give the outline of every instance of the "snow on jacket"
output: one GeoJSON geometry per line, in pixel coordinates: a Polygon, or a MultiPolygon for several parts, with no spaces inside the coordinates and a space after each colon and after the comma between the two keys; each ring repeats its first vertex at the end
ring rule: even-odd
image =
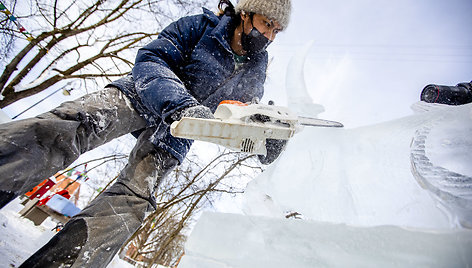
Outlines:
{"type": "Polygon", "coordinates": [[[158,126],[152,140],[154,144],[170,152],[182,163],[193,141],[173,137],[170,133],[169,125],[164,121],[175,112],[191,106],[202,104],[214,111],[220,102],[227,99],[248,102],[255,97],[261,98],[263,94],[263,85],[265,81],[268,58],[266,51],[252,56],[242,67],[236,69],[230,42],[231,17],[227,16],[218,17],[210,11],[204,8],[203,14],[185,17],[171,24],[162,31],[158,38],[138,51],[134,67],[131,74],[110,84],[122,90],[130,99],[133,105],[150,126],[158,126]]]}

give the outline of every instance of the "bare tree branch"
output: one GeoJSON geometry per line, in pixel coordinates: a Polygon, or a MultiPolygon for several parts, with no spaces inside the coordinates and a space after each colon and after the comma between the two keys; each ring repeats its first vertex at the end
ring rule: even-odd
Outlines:
{"type": "MultiPolygon", "coordinates": [[[[175,265],[183,253],[183,244],[186,239],[184,232],[194,219],[196,212],[217,197],[217,194],[228,194],[233,195],[244,192],[230,182],[231,174],[235,172],[234,176],[244,176],[248,175],[238,170],[244,163],[254,160],[254,156],[248,155],[244,156],[233,152],[222,152],[208,163],[197,169],[194,161],[188,161],[188,166],[178,168],[160,190],[157,197],[159,204],[158,209],[149,216],[143,225],[130,239],[128,245],[128,250],[133,249],[127,257],[146,263],[146,267],[151,267],[156,264],[170,266],[175,265]],[[207,172],[210,168],[219,170],[212,173],[207,172]]],[[[246,164],[250,167],[256,165],[246,164]]]]}
{"type": "MultiPolygon", "coordinates": [[[[0,109],[20,99],[34,95],[65,80],[74,79],[84,79],[102,77],[107,79],[128,73],[134,61],[135,50],[142,46],[158,34],[162,19],[166,20],[172,16],[172,10],[165,10],[158,7],[164,3],[175,4],[175,0],[156,1],[150,0],[122,0],[118,1],[106,0],[97,0],[91,3],[84,1],[77,0],[65,3],[60,1],[32,0],[33,4],[31,14],[16,16],[24,21],[38,21],[37,25],[44,25],[40,33],[15,54],[11,55],[11,59],[0,75],[0,109]],[[141,21],[131,18],[136,17],[141,19],[146,15],[157,24],[146,29],[153,29],[149,32],[135,31],[142,28],[141,21]],[[85,49],[96,52],[95,56],[74,62],[73,53],[80,56],[85,49]],[[33,81],[39,77],[45,77],[44,81],[33,81]],[[57,73],[52,70],[59,70],[60,65],[63,73],[57,73]],[[87,78],[86,74],[93,74],[87,78]]],[[[13,38],[2,40],[13,42],[22,36],[11,24],[9,30],[2,30],[10,34],[13,38]]],[[[186,2],[184,11],[194,9],[207,0],[195,0],[186,2]]],[[[4,48],[3,53],[10,51],[4,48]]]]}

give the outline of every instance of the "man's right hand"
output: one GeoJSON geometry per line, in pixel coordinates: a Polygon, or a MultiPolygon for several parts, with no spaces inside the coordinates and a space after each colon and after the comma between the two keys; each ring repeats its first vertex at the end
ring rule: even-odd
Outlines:
{"type": "Polygon", "coordinates": [[[208,107],[201,105],[196,105],[198,106],[193,106],[183,110],[181,113],[180,119],[184,117],[202,118],[205,119],[214,119],[213,113],[211,111],[208,107]]]}
{"type": "Polygon", "coordinates": [[[184,117],[202,118],[205,119],[214,119],[213,113],[211,111],[208,107],[202,105],[198,105],[196,106],[192,106],[184,109],[173,114],[170,118],[171,118],[171,122],[167,122],[170,124],[174,121],[178,121],[184,117]]]}

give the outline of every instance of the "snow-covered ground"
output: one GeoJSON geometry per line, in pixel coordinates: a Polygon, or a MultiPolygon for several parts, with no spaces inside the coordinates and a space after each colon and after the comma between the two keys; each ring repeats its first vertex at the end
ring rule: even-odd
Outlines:
{"type": "MultiPolygon", "coordinates": [[[[20,199],[16,199],[11,202],[0,211],[0,267],[17,267],[38,249],[48,242],[51,237],[55,234],[54,228],[56,227],[56,223],[48,217],[40,226],[35,226],[33,222],[28,219],[20,217],[18,213],[23,207],[20,203],[20,199]]],[[[116,257],[113,260],[108,266],[108,268],[126,268],[133,267],[132,265],[116,257]]]]}
{"type": "Polygon", "coordinates": [[[0,110],[0,123],[2,123],[10,121],[10,119],[8,115],[6,114],[5,113],[3,110],[0,110]]]}
{"type": "Polygon", "coordinates": [[[35,226],[33,222],[28,219],[21,218],[18,212],[24,207],[20,204],[19,199],[15,199],[0,211],[0,235],[1,239],[0,248],[0,258],[4,267],[18,267],[22,262],[51,238],[55,234],[52,230],[57,225],[48,218],[45,222],[39,226],[35,226]]]}

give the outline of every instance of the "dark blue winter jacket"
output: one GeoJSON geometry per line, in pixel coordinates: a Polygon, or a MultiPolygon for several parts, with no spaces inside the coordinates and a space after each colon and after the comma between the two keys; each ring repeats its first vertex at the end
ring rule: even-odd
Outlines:
{"type": "Polygon", "coordinates": [[[267,52],[254,55],[240,68],[235,68],[235,63],[230,45],[231,18],[227,16],[218,17],[209,10],[204,9],[204,13],[199,15],[184,17],[173,23],[163,30],[157,39],[138,51],[134,68],[129,76],[116,81],[110,84],[119,88],[129,97],[135,108],[147,122],[151,126],[157,126],[157,130],[152,138],[153,143],[171,153],[182,163],[192,143],[191,140],[179,139],[170,135],[169,126],[165,121],[175,112],[191,106],[202,104],[214,111],[222,100],[238,100],[244,102],[249,102],[255,97],[261,98],[263,94],[263,86],[266,76],[267,62],[267,52]]]}

